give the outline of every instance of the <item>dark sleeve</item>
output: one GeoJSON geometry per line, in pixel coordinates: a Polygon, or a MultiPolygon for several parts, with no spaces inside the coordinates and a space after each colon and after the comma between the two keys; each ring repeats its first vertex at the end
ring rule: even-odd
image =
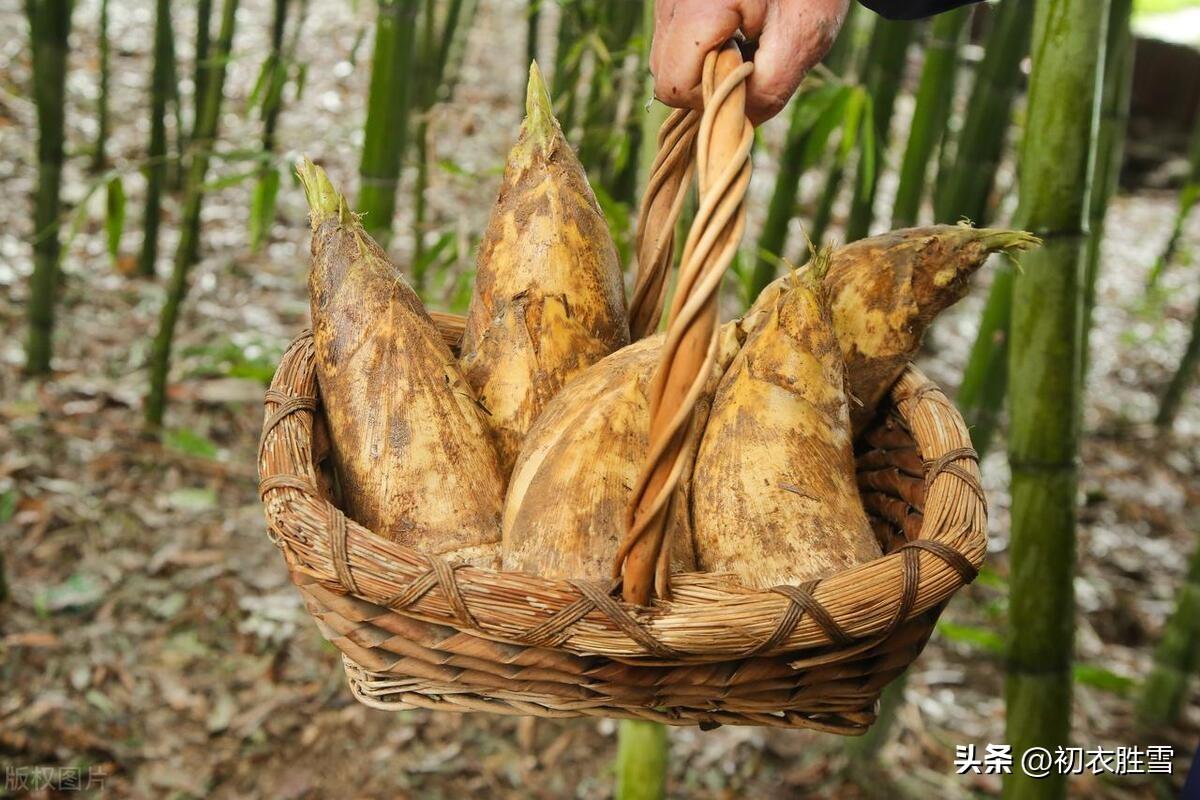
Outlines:
{"type": "Polygon", "coordinates": [[[931,16],[979,1],[977,0],[858,0],[862,5],[889,19],[902,20],[911,20],[931,16]]]}

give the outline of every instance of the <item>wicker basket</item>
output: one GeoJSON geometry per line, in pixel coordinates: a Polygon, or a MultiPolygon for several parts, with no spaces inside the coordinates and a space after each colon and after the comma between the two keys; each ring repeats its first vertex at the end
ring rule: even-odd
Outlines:
{"type": "MultiPolygon", "coordinates": [[[[558,717],[596,716],[653,720],[674,725],[760,725],[858,734],[874,721],[877,696],[922,651],[939,613],[954,593],[974,578],[986,551],[986,508],[976,461],[962,418],[940,390],[911,366],[899,379],[872,429],[861,438],[858,460],[861,494],[886,553],[881,558],[808,584],[755,591],[705,573],[671,575],[672,600],[639,605],[620,600],[619,583],[558,579],[460,566],[384,539],[347,518],[331,500],[327,435],[320,411],[311,334],[306,332],[286,351],[266,397],[266,418],[259,450],[260,490],[271,534],[324,637],[341,651],[352,692],[365,705],[392,710],[420,708],[558,717]]],[[[720,212],[726,200],[740,209],[741,195],[711,203],[734,245],[741,234],[737,214],[720,212]]],[[[435,320],[450,343],[461,334],[462,320],[439,314],[435,320]]],[[[706,94],[718,103],[732,96],[725,82],[711,85],[706,65],[706,94]]],[[[744,193],[744,180],[716,180],[720,191],[744,193]]],[[[700,126],[696,146],[703,153],[711,146],[711,130],[700,126]]],[[[720,260],[721,236],[712,236],[717,245],[699,256],[720,260]]],[[[659,193],[662,207],[675,206],[675,189],[659,193]]],[[[696,249],[690,236],[683,267],[696,249]]],[[[702,211],[706,178],[701,160],[702,211]]],[[[744,81],[744,68],[728,80],[744,81]]],[[[662,242],[647,245],[662,254],[662,242]]]]}

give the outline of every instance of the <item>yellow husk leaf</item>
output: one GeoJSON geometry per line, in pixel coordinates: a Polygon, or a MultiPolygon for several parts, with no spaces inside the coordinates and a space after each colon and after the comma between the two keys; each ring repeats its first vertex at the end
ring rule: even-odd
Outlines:
{"type": "MultiPolygon", "coordinates": [[[[625,517],[635,484],[647,458],[649,427],[649,390],[665,336],[659,335],[631,344],[582,372],[552,400],[527,436],[510,481],[503,523],[503,568],[556,577],[609,579],[618,547],[626,532],[625,517]]],[[[690,483],[684,479],[673,503],[670,519],[671,568],[674,573],[696,570],[689,509],[690,483]]],[[[736,351],[742,334],[736,322],[721,329],[717,361],[706,396],[710,398],[723,370],[736,351]]],[[[710,405],[706,399],[696,408],[695,430],[701,430],[710,405]]],[[[683,475],[692,472],[688,464],[683,475]]]]}
{"type": "MultiPolygon", "coordinates": [[[[832,310],[833,323],[845,363],[853,431],[856,436],[872,422],[880,402],[919,349],[924,333],[936,315],[965,296],[970,276],[995,252],[1013,253],[1041,245],[1039,238],[1022,231],[971,228],[965,225],[937,225],[928,227],[904,229],[864,239],[834,250],[825,282],[832,310]]],[[[764,289],[761,302],[769,302],[790,280],[786,275],[764,289]]]]}
{"type": "Polygon", "coordinates": [[[312,268],[309,279],[317,375],[346,513],[378,534],[423,551],[450,556],[456,561],[494,568],[497,561],[503,486],[495,452],[479,409],[453,357],[417,296],[364,229],[320,168],[305,160],[297,169],[310,204],[312,230],[312,268]]]}
{"type": "Polygon", "coordinates": [[[803,275],[785,276],[754,311],[765,317],[730,364],[718,388],[696,458],[692,481],[692,511],[698,564],[705,571],[734,574],[742,584],[757,587],[792,584],[818,578],[880,556],[880,551],[858,495],[842,360],[821,281],[823,267],[811,268],[803,275]]]}
{"type": "Polygon", "coordinates": [[[546,89],[535,64],[531,66],[527,98],[527,115],[518,141],[510,153],[498,199],[480,247],[475,286],[468,312],[461,361],[464,374],[487,413],[487,422],[494,435],[503,475],[508,475],[527,432],[548,401],[577,373],[628,343],[629,336],[622,278],[615,247],[582,167],[553,117],[546,89]]]}

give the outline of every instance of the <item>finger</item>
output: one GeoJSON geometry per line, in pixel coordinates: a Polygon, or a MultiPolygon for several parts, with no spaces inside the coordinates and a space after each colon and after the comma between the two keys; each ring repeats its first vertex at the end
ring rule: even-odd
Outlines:
{"type": "Polygon", "coordinates": [[[675,0],[675,2],[659,2],[656,6],[656,26],[651,53],[651,70],[655,80],[655,95],[666,104],[677,107],[699,107],[701,103],[700,88],[703,63],[706,54],[718,47],[740,30],[750,35],[757,35],[763,28],[767,14],[765,0],[675,0]]]}
{"type": "Polygon", "coordinates": [[[780,3],[771,5],[754,58],[755,69],[749,78],[747,88],[747,114],[756,125],[774,117],[785,106],[808,71],[827,53],[840,29],[846,6],[844,0],[780,3]]]}

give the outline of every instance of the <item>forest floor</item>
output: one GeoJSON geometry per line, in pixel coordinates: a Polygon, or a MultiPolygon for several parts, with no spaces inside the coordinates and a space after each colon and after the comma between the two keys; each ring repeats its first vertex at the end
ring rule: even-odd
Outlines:
{"type": "MultiPolygon", "coordinates": [[[[175,244],[179,198],[168,200],[157,282],[129,277],[129,263],[140,244],[142,181],[135,166],[145,149],[152,14],[146,3],[113,0],[112,160],[125,177],[129,222],[116,263],[105,253],[102,191],[92,196],[66,252],[53,377],[41,383],[21,378],[35,163],[25,22],[12,3],[0,18],[0,348],[0,540],[12,597],[0,610],[0,759],[10,780],[17,767],[91,768],[113,797],[579,797],[609,797],[617,727],[610,721],[537,721],[487,716],[369,710],[350,699],[337,656],[310,622],[266,533],[256,489],[255,459],[263,386],[289,339],[306,326],[307,227],[301,192],[285,180],[270,241],[259,255],[247,246],[248,182],[215,188],[205,204],[202,254],[179,328],[165,441],[148,442],[140,429],[146,358],[175,244]]],[[[1158,439],[1150,425],[1158,393],[1182,351],[1200,283],[1197,262],[1168,272],[1159,295],[1144,297],[1144,278],[1171,225],[1173,194],[1142,191],[1115,199],[1106,240],[1085,421],[1077,597],[1076,744],[1089,748],[1160,744],[1175,747],[1175,776],[1085,776],[1073,779],[1073,797],[1149,798],[1176,794],[1200,735],[1200,704],[1194,697],[1171,729],[1137,734],[1130,705],[1200,532],[1200,391],[1194,390],[1171,439],[1158,439]]],[[[851,765],[844,740],[822,734],[731,728],[672,732],[672,797],[899,797],[889,778],[910,794],[954,799],[999,793],[998,775],[955,776],[955,746],[1004,742],[1002,638],[1007,595],[1007,467],[1001,441],[983,464],[991,506],[991,553],[986,576],[955,600],[911,676],[892,742],[868,763],[851,765]]],[[[438,228],[459,234],[464,269],[494,196],[505,151],[517,132],[523,72],[518,0],[487,0],[478,15],[455,102],[437,110],[432,138],[441,162],[428,195],[438,228]]],[[[287,161],[304,152],[321,160],[338,182],[355,185],[369,60],[369,4],[312,3],[301,52],[310,67],[303,103],[285,107],[279,138],[287,161]]],[[[93,180],[83,170],[95,129],[95,0],[76,3],[67,114],[70,156],[63,193],[77,205],[93,180]]],[[[253,148],[260,134],[247,104],[268,35],[270,2],[244,0],[230,73],[222,148],[253,148]]],[[[985,292],[986,276],[970,298],[938,324],[921,365],[945,387],[956,385],[985,292]]],[[[190,64],[191,5],[177,20],[179,57],[190,64]]],[[[753,218],[770,188],[772,166],[764,156],[755,182],[753,218]]],[[[454,277],[432,291],[431,305],[446,306],[456,294],[454,277]]],[[[391,248],[402,265],[412,244],[400,233],[391,248]]],[[[217,175],[233,175],[246,166],[218,158],[217,175]]],[[[403,198],[396,231],[407,231],[410,202],[403,198]]],[[[1200,250],[1200,217],[1187,234],[1200,250]]]]}

